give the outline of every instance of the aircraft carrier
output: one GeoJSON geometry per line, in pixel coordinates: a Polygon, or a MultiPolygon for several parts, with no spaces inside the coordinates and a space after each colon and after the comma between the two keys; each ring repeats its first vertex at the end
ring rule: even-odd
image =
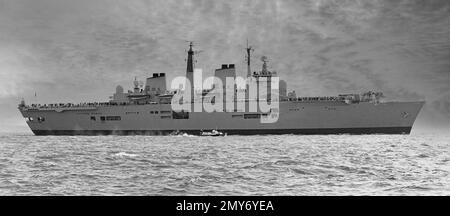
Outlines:
{"type": "MultiPolygon", "coordinates": [[[[392,101],[383,101],[383,93],[370,91],[360,94],[342,94],[335,96],[309,97],[298,97],[294,91],[288,92],[286,81],[280,80],[278,84],[278,94],[266,95],[266,101],[277,101],[277,108],[264,112],[259,109],[251,111],[248,106],[252,100],[245,89],[237,89],[236,85],[222,87],[231,89],[233,100],[237,101],[235,92],[242,91],[246,92],[244,99],[239,101],[245,104],[244,109],[237,109],[237,104],[231,109],[213,112],[186,110],[174,110],[172,105],[174,96],[183,91],[182,87],[178,89],[167,88],[166,73],[153,73],[151,77],[147,78],[145,84],[134,79],[134,89],[125,92],[122,86],[118,86],[109,101],[82,103],[33,104],[27,105],[24,100],[19,103],[18,108],[32,131],[36,135],[166,135],[180,132],[197,135],[203,131],[216,130],[232,135],[285,134],[409,134],[417,116],[425,102],[421,101],[410,102],[392,101]],[[265,123],[261,120],[276,114],[276,121],[269,123],[265,123]]],[[[262,80],[273,83],[274,78],[278,78],[277,72],[269,70],[267,66],[267,58],[262,58],[262,70],[251,72],[251,47],[246,47],[247,79],[262,80]]],[[[236,69],[234,64],[222,64],[215,72],[215,77],[224,81],[227,77],[236,78],[236,69]]],[[[188,52],[186,71],[186,79],[192,83],[194,74],[194,55],[193,44],[191,43],[188,52]]],[[[200,98],[191,102],[193,106],[206,100],[211,90],[203,90],[199,93],[192,89],[192,95],[199,94],[200,98]]],[[[261,95],[256,95],[256,101],[261,101],[261,95]]]]}

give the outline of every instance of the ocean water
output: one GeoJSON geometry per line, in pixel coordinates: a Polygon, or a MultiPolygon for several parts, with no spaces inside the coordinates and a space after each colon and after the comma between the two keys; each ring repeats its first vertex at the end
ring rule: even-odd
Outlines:
{"type": "Polygon", "coordinates": [[[450,136],[418,134],[414,135],[323,135],[304,136],[298,135],[205,137],[187,136],[35,136],[28,134],[2,134],[0,138],[0,195],[450,195],[450,136]]]}

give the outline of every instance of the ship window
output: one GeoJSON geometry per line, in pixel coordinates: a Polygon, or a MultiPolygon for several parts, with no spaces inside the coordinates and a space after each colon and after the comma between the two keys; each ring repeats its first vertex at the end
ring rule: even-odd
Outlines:
{"type": "Polygon", "coordinates": [[[243,117],[243,115],[232,115],[232,118],[239,118],[243,117]]]}
{"type": "Polygon", "coordinates": [[[159,113],[164,114],[169,114],[173,111],[162,111],[159,113]]]}
{"type": "Polygon", "coordinates": [[[183,112],[185,111],[178,112],[172,111],[172,118],[175,119],[189,119],[189,112],[183,112]]]}
{"type": "Polygon", "coordinates": [[[41,122],[45,121],[45,118],[43,117],[37,117],[37,119],[40,123],[41,122]]]}
{"type": "Polygon", "coordinates": [[[105,116],[101,116],[100,119],[101,121],[105,121],[105,116]]]}
{"type": "Polygon", "coordinates": [[[153,112],[156,114],[157,114],[160,112],[158,111],[153,112]]]}
{"type": "Polygon", "coordinates": [[[260,114],[244,114],[244,119],[259,119],[260,118],[260,114]]]}
{"type": "Polygon", "coordinates": [[[150,111],[150,114],[154,114],[154,111],[150,111]]]}
{"type": "Polygon", "coordinates": [[[96,117],[95,116],[91,116],[90,119],[90,120],[95,121],[96,121],[96,117]]]}
{"type": "Polygon", "coordinates": [[[161,119],[170,119],[172,117],[170,116],[161,116],[161,119]]]}
{"type": "Polygon", "coordinates": [[[106,120],[111,121],[120,121],[121,119],[121,117],[119,116],[108,116],[107,115],[106,120]]]}

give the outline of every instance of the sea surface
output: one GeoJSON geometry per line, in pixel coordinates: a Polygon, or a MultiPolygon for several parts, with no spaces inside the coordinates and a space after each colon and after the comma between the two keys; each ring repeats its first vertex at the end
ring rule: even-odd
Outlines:
{"type": "Polygon", "coordinates": [[[419,134],[415,135],[304,135],[200,137],[192,136],[37,136],[25,134],[0,134],[0,195],[255,195],[450,195],[450,135],[419,134]]]}

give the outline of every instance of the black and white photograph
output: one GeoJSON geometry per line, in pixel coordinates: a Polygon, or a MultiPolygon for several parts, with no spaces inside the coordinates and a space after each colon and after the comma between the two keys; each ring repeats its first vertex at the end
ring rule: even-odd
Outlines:
{"type": "Polygon", "coordinates": [[[108,0],[0,0],[0,196],[119,196],[174,197],[182,201],[169,203],[170,211],[186,215],[227,211],[233,213],[251,209],[255,216],[279,209],[275,197],[342,196],[450,196],[450,0],[108,0]],[[224,197],[226,201],[192,203],[188,197],[224,197]],[[232,199],[240,196],[257,197],[257,201],[232,199]]]}

